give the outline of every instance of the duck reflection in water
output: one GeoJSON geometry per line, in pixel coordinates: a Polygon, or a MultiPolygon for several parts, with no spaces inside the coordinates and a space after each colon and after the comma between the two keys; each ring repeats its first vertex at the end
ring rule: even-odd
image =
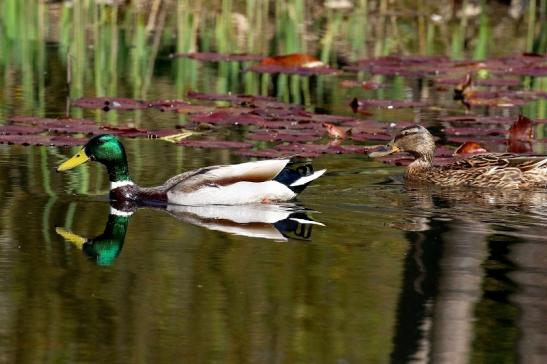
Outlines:
{"type": "MultiPolygon", "coordinates": [[[[303,240],[311,240],[313,225],[325,226],[321,223],[313,220],[306,213],[311,211],[292,203],[284,204],[266,204],[193,206],[169,205],[164,210],[172,216],[184,222],[209,229],[246,237],[261,238],[277,241],[286,241],[290,239],[303,240]]],[[[81,249],[85,254],[99,265],[106,266],[113,264],[122,250],[130,218],[138,208],[135,204],[112,202],[106,225],[102,234],[93,238],[85,238],[58,226],[55,231],[66,240],[81,249]]]]}
{"type": "Polygon", "coordinates": [[[392,362],[467,363],[480,356],[513,358],[516,350],[520,362],[546,362],[547,356],[544,349],[547,289],[545,259],[547,252],[545,241],[547,216],[545,209],[547,198],[545,191],[501,191],[469,189],[443,189],[424,186],[403,186],[404,199],[399,201],[402,208],[411,217],[403,228],[410,245],[405,259],[401,290],[397,311],[397,324],[393,341],[392,362]],[[493,333],[502,340],[494,346],[481,343],[493,333]]]}

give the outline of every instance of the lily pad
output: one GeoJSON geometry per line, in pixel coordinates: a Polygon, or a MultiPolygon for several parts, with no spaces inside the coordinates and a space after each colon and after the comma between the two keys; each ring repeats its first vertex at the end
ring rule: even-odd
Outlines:
{"type": "Polygon", "coordinates": [[[350,106],[354,112],[364,108],[383,108],[387,109],[410,108],[415,108],[424,107],[428,105],[427,103],[419,101],[405,100],[399,100],[377,99],[359,99],[355,98],[351,101],[350,106]]]}
{"type": "Polygon", "coordinates": [[[0,143],[5,144],[31,145],[54,146],[65,146],[82,145],[86,143],[88,139],[82,139],[74,138],[66,136],[57,136],[33,135],[0,135],[0,143]]]}
{"type": "Polygon", "coordinates": [[[200,114],[191,115],[190,120],[195,123],[221,124],[242,125],[263,125],[265,121],[264,119],[258,116],[247,113],[240,113],[236,110],[230,109],[225,110],[221,110],[210,113],[204,115],[200,114]]]}
{"type": "Polygon", "coordinates": [[[227,54],[208,52],[195,52],[193,53],[177,53],[169,55],[172,58],[187,58],[196,60],[200,61],[215,62],[234,61],[238,62],[247,61],[260,61],[266,57],[260,55],[246,54],[227,54]]]}
{"type": "Polygon", "coordinates": [[[202,148],[210,148],[231,149],[244,149],[253,147],[253,144],[245,142],[233,141],[206,140],[184,140],[177,143],[177,144],[182,145],[187,147],[202,148]]]}
{"type": "Polygon", "coordinates": [[[309,68],[309,67],[294,67],[267,64],[267,65],[260,64],[258,65],[253,65],[246,70],[257,73],[278,74],[291,74],[303,76],[326,75],[330,75],[335,74],[339,72],[338,70],[327,66],[309,68]]]}
{"type": "Polygon", "coordinates": [[[487,151],[482,145],[476,142],[472,141],[467,141],[461,145],[455,150],[453,154],[456,155],[465,155],[482,153],[486,153],[487,151]]]}
{"type": "Polygon", "coordinates": [[[72,102],[72,106],[83,108],[99,109],[103,109],[104,111],[108,111],[112,109],[127,110],[144,109],[148,107],[148,104],[143,101],[134,100],[129,98],[109,97],[88,97],[84,98],[81,98],[72,102]]]}
{"type": "Polygon", "coordinates": [[[0,135],[19,135],[34,134],[38,134],[48,129],[42,127],[30,125],[0,125],[0,135]]]}
{"type": "Polygon", "coordinates": [[[510,128],[508,132],[508,139],[514,141],[528,141],[532,140],[533,136],[533,121],[523,115],[519,115],[517,120],[510,128]]]}

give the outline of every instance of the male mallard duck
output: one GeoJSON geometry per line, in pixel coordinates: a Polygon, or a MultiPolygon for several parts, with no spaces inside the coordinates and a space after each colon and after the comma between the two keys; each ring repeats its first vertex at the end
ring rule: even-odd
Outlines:
{"type": "Polygon", "coordinates": [[[88,142],[78,153],[60,165],[56,171],[63,171],[71,169],[90,160],[100,162],[106,166],[110,182],[110,196],[113,201],[130,201],[145,205],[152,204],[206,205],[210,204],[231,205],[251,203],[278,202],[291,200],[311,182],[324,174],[326,170],[314,172],[311,165],[303,166],[293,170],[288,167],[290,160],[286,159],[278,159],[250,162],[232,165],[226,165],[206,167],[180,174],[169,179],[161,186],[146,188],[138,186],[130,179],[125,151],[121,142],[113,135],[106,134],[93,137],[88,142]]]}
{"type": "Polygon", "coordinates": [[[434,139],[428,130],[418,125],[405,128],[386,146],[386,150],[372,152],[368,155],[375,158],[399,152],[408,152],[416,159],[406,168],[405,179],[412,182],[427,183],[443,186],[464,186],[506,188],[522,189],[547,186],[547,156],[540,156],[518,155],[506,153],[500,154],[492,153],[480,154],[457,160],[451,164],[442,166],[433,166],[432,164],[435,147],[434,139]]]}

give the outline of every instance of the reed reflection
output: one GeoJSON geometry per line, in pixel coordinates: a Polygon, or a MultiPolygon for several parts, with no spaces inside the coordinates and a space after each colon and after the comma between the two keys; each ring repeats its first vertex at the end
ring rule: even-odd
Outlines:
{"type": "Polygon", "coordinates": [[[511,191],[499,192],[479,190],[444,190],[414,187],[406,189],[408,208],[416,216],[403,226],[407,231],[407,238],[411,244],[405,263],[405,269],[397,313],[397,327],[394,339],[394,349],[391,356],[394,362],[418,362],[465,363],[477,358],[494,357],[502,360],[515,357],[515,351],[522,362],[545,362],[547,358],[542,346],[547,335],[544,323],[547,318],[547,269],[545,263],[547,255],[545,215],[540,212],[546,201],[547,193],[540,191],[511,191]]]}
{"type": "MultiPolygon", "coordinates": [[[[191,206],[169,205],[164,209],[158,209],[166,212],[181,221],[211,230],[242,236],[267,239],[277,241],[286,241],[290,239],[311,240],[313,225],[325,226],[321,223],[313,220],[306,214],[309,210],[291,203],[286,204],[255,204],[231,206],[225,205],[191,206]]],[[[137,210],[138,206],[127,202],[121,203],[112,202],[105,228],[102,234],[93,238],[86,238],[60,227],[56,227],[56,232],[67,241],[73,244],[99,265],[105,266],[112,265],[121,252],[131,217],[137,210]]]]}

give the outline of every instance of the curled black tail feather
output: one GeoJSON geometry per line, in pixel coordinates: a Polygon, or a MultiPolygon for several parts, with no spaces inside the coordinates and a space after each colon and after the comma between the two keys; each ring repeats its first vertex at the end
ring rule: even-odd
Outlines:
{"type": "Polygon", "coordinates": [[[291,238],[301,240],[310,240],[311,238],[314,220],[313,220],[303,212],[294,212],[287,218],[274,223],[275,228],[279,230],[281,234],[287,238],[291,238]]]}
{"type": "Polygon", "coordinates": [[[310,163],[305,165],[301,165],[294,169],[291,169],[289,165],[284,168],[273,180],[281,183],[285,185],[297,194],[303,191],[307,187],[308,183],[301,185],[295,186],[291,186],[292,182],[293,183],[302,177],[304,177],[314,174],[314,168],[310,163]]]}

